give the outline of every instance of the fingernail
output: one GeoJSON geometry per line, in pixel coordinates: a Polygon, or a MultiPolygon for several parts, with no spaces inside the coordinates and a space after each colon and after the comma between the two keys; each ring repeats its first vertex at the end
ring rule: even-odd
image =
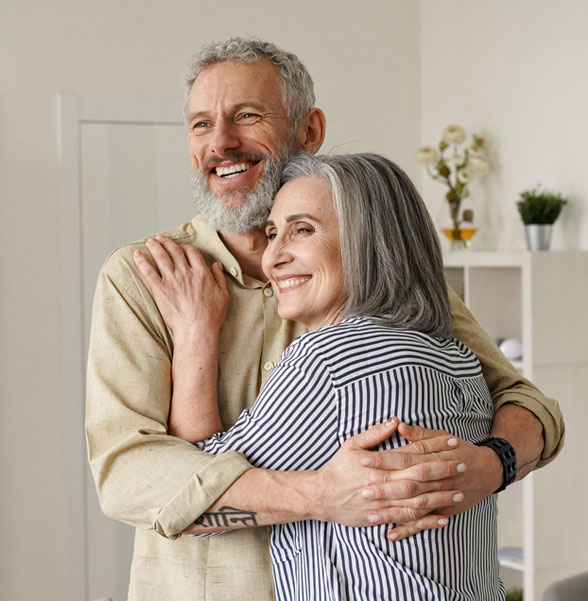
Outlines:
{"type": "Polygon", "coordinates": [[[398,539],[398,536],[400,536],[396,533],[389,533],[388,535],[388,539],[391,541],[396,541],[394,540],[398,539]]]}
{"type": "Polygon", "coordinates": [[[147,238],[146,243],[147,244],[151,244],[155,241],[151,238],[147,238]]]}
{"type": "Polygon", "coordinates": [[[372,514],[368,516],[368,521],[369,523],[374,524],[380,523],[381,519],[379,515],[377,514],[372,514]]]}
{"type": "Polygon", "coordinates": [[[464,497],[463,493],[458,493],[453,497],[453,501],[457,503],[463,501],[464,497]]]}
{"type": "Polygon", "coordinates": [[[362,491],[362,497],[366,499],[370,499],[374,497],[374,491],[371,489],[366,489],[362,491]]]}
{"type": "Polygon", "coordinates": [[[450,521],[446,518],[443,518],[439,519],[438,522],[437,522],[439,526],[446,526],[449,522],[450,521]]]}
{"type": "Polygon", "coordinates": [[[139,250],[135,250],[134,252],[134,256],[138,257],[141,256],[141,252],[139,250]]]}
{"type": "Polygon", "coordinates": [[[159,234],[158,234],[154,237],[158,240],[162,240],[164,237],[163,235],[159,234]]]}
{"type": "Polygon", "coordinates": [[[387,427],[391,427],[396,424],[397,419],[394,417],[385,422],[385,426],[387,427]]]}
{"type": "Polygon", "coordinates": [[[447,441],[448,446],[454,447],[458,445],[458,441],[456,438],[452,438],[447,441]]]}
{"type": "Polygon", "coordinates": [[[463,463],[459,463],[457,467],[457,471],[461,473],[466,471],[466,465],[463,463]]]}
{"type": "Polygon", "coordinates": [[[360,463],[364,466],[369,466],[373,465],[373,458],[369,457],[364,457],[366,458],[361,459],[360,463]]]}

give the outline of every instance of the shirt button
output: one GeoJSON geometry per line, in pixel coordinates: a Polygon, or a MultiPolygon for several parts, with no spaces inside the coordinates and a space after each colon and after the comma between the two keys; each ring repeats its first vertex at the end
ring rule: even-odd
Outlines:
{"type": "Polygon", "coordinates": [[[269,361],[264,364],[264,368],[266,371],[270,371],[274,366],[275,365],[271,362],[269,361]]]}
{"type": "Polygon", "coordinates": [[[264,289],[264,295],[267,297],[272,297],[274,293],[273,292],[272,288],[268,288],[270,287],[264,289]]]}
{"type": "Polygon", "coordinates": [[[238,275],[238,271],[235,267],[231,267],[229,270],[230,274],[235,277],[238,275]]]}

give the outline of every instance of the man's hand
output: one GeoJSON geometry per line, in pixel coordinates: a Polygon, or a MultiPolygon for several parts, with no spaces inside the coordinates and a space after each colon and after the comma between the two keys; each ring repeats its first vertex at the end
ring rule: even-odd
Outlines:
{"type": "MultiPolygon", "coordinates": [[[[456,437],[449,437],[447,448],[439,452],[439,438],[443,439],[449,436],[446,432],[431,430],[417,426],[411,426],[401,423],[398,428],[398,432],[412,443],[398,449],[386,453],[402,452],[411,454],[414,461],[431,461],[434,455],[438,461],[461,461],[467,468],[447,477],[443,482],[443,486],[459,490],[463,493],[460,500],[456,498],[454,502],[445,506],[439,505],[432,506],[431,511],[447,516],[466,511],[499,488],[503,480],[503,467],[496,453],[486,447],[480,447],[456,437]]],[[[399,525],[389,531],[389,540],[400,540],[426,529],[430,529],[433,522],[430,516],[425,515],[409,521],[399,521],[399,525]]],[[[380,489],[380,495],[385,496],[388,492],[384,487],[380,489]]],[[[387,465],[387,459],[382,457],[382,467],[387,465]]],[[[388,521],[384,514],[381,521],[388,521]]],[[[373,453],[376,457],[384,453],[373,453]]]]}
{"type": "Polygon", "coordinates": [[[342,447],[328,463],[316,473],[318,493],[322,514],[314,517],[326,521],[334,521],[352,526],[363,526],[367,522],[371,524],[386,523],[399,523],[406,526],[392,531],[391,540],[403,538],[419,530],[442,527],[448,523],[446,516],[459,511],[460,504],[472,501],[464,497],[459,484],[467,470],[463,460],[462,449],[454,450],[464,443],[446,432],[434,431],[399,424],[395,418],[346,441],[342,447]],[[397,429],[405,438],[416,441],[398,449],[376,452],[370,450],[391,436],[397,429]]]}

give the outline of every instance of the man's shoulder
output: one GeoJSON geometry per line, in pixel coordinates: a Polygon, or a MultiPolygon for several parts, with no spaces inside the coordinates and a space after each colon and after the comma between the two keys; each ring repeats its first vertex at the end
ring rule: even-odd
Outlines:
{"type": "Polygon", "coordinates": [[[136,250],[148,253],[145,242],[148,238],[153,237],[158,234],[164,235],[179,244],[196,244],[197,232],[193,222],[188,222],[179,226],[145,236],[145,237],[123,245],[113,250],[104,263],[103,269],[109,272],[115,272],[122,269],[126,271],[129,266],[134,266],[133,255],[136,250]]]}

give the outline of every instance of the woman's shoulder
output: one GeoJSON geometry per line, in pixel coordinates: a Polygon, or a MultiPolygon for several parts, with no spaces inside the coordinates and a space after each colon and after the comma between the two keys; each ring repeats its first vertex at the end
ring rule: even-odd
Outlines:
{"type": "Polygon", "coordinates": [[[285,352],[284,359],[295,360],[324,361],[333,369],[343,368],[346,372],[350,368],[359,373],[365,370],[386,370],[413,365],[444,371],[453,376],[471,377],[479,374],[481,370],[478,360],[469,348],[456,339],[434,338],[425,333],[410,329],[391,327],[366,317],[349,317],[341,322],[307,333],[295,340],[285,352]]]}

